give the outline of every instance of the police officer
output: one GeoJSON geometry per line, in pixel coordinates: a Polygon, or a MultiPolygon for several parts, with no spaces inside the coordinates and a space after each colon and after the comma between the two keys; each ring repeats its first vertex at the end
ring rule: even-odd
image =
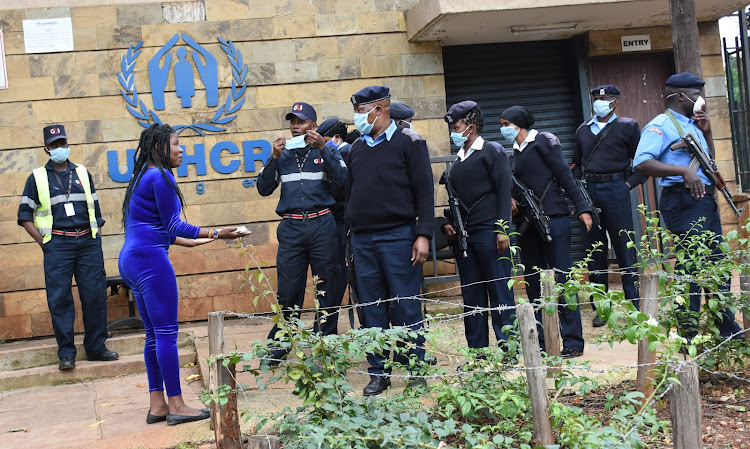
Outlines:
{"type": "MultiPolygon", "coordinates": [[[[423,328],[419,297],[420,292],[421,266],[429,252],[429,241],[433,233],[434,212],[433,181],[428,149],[425,140],[412,130],[397,126],[390,116],[390,89],[384,86],[369,86],[355,93],[351,98],[354,110],[354,123],[363,136],[353,144],[350,152],[346,188],[346,216],[351,228],[356,275],[359,292],[365,318],[364,327],[387,329],[392,325],[407,326],[419,333],[423,328]],[[385,300],[398,297],[400,300],[374,304],[379,299],[385,300]]],[[[364,395],[378,395],[391,384],[384,364],[388,351],[368,355],[370,381],[363,391],[364,395]]],[[[424,362],[424,337],[419,335],[409,353],[418,362],[424,362]]],[[[410,386],[425,385],[424,377],[412,377],[407,381],[410,386]]]]}
{"type": "Polygon", "coordinates": [[[85,332],[84,345],[88,361],[112,361],[120,358],[117,353],[106,348],[107,305],[106,278],[102,249],[100,229],[104,224],[92,178],[85,168],[68,160],[70,151],[64,125],[46,126],[43,130],[45,152],[51,157],[45,166],[35,169],[27,179],[18,211],[18,222],[40,246],[44,254],[44,266],[47,300],[57,344],[60,370],[70,370],[75,368],[76,350],[74,339],[75,308],[71,287],[71,278],[75,276],[79,293],[85,332]]]}
{"type": "Polygon", "coordinates": [[[403,103],[396,102],[392,102],[390,108],[391,117],[394,121],[396,125],[402,127],[412,129],[412,120],[415,113],[413,109],[409,106],[403,103]]]}
{"type": "MultiPolygon", "coordinates": [[[[299,316],[295,309],[303,308],[308,265],[321,282],[316,287],[319,292],[317,298],[324,315],[316,314],[314,329],[326,335],[337,333],[338,309],[340,304],[324,293],[336,286],[337,270],[336,256],[339,245],[336,236],[336,224],[331,211],[336,204],[331,186],[342,186],[345,180],[346,167],[339,154],[326,145],[325,139],[315,131],[317,116],[315,109],[307,103],[296,102],[286,117],[293,138],[287,139],[280,135],[273,142],[272,153],[258,177],[257,189],[260,195],[269,196],[281,183],[281,193],[276,212],[282,218],[277,230],[278,247],[277,264],[278,301],[286,317],[299,316]]],[[[267,361],[270,366],[278,365],[290,350],[286,348],[275,348],[267,361]]],[[[278,327],[274,325],[269,334],[269,339],[279,339],[278,327]]]]}
{"type": "MultiPolygon", "coordinates": [[[[600,243],[599,249],[591,255],[593,260],[589,265],[590,280],[608,289],[607,257],[608,253],[608,234],[616,255],[619,267],[623,270],[621,275],[625,298],[630,299],[635,307],[639,307],[639,293],[635,284],[636,278],[634,266],[635,250],[627,245],[633,230],[632,208],[630,206],[630,190],[648,179],[632,171],[631,165],[640,137],[640,129],[637,122],[630,118],[618,117],[615,111],[622,91],[614,85],[602,85],[592,90],[594,117],[580,125],[576,131],[576,141],[573,157],[573,174],[576,179],[582,180],[595,206],[601,209],[600,215],[601,229],[594,227],[586,235],[587,247],[592,248],[594,244],[600,243]]],[[[606,324],[597,314],[592,321],[595,328],[606,324]]]]}
{"type": "MultiPolygon", "coordinates": [[[[555,276],[556,282],[563,283],[567,280],[565,273],[572,267],[571,246],[571,226],[567,203],[563,197],[562,188],[573,203],[580,219],[588,231],[592,228],[591,208],[586,202],[572,175],[563,155],[559,139],[553,134],[532,129],[535,119],[532,113],[525,106],[513,106],[504,110],[500,117],[501,132],[506,140],[513,142],[514,152],[512,164],[513,175],[525,186],[534,192],[545,215],[549,217],[551,241],[545,240],[533,226],[518,236],[521,260],[525,268],[526,288],[528,297],[533,300],[540,298],[540,277],[535,267],[557,269],[555,276]]],[[[558,300],[561,332],[563,343],[562,358],[570,358],[582,356],[584,348],[580,308],[568,308],[562,295],[558,300]]],[[[513,214],[518,216],[517,201],[521,200],[518,189],[513,188],[513,214]]],[[[539,338],[543,343],[543,331],[540,327],[539,338]]],[[[537,311],[537,320],[541,323],[541,312],[537,311]]]]}
{"type": "MultiPolygon", "coordinates": [[[[498,343],[508,339],[502,329],[505,325],[513,325],[514,296],[508,285],[511,274],[508,231],[497,225],[497,220],[502,220],[509,226],[511,218],[511,189],[512,185],[510,164],[504,148],[496,142],[485,141],[479,134],[484,124],[484,118],[477,102],[466,100],[451,106],[444,117],[451,131],[451,141],[460,149],[450,171],[450,186],[459,200],[462,219],[468,233],[466,257],[459,253],[458,246],[454,243],[453,248],[461,279],[464,312],[471,312],[478,308],[495,308],[491,313],[493,330],[498,343]],[[498,311],[499,306],[507,306],[507,310],[498,311]]],[[[464,320],[467,343],[470,348],[484,348],[489,346],[489,334],[487,312],[466,315],[464,320]]],[[[450,216],[451,224],[443,225],[443,231],[450,237],[456,237],[456,217],[450,216]]]]}
{"type": "MultiPolygon", "coordinates": [[[[705,111],[705,101],[701,95],[705,82],[692,73],[684,72],[669,77],[665,84],[666,111],[658,115],[643,128],[633,164],[636,171],[645,175],[659,177],[662,188],[659,209],[667,227],[672,233],[687,237],[709,229],[717,236],[712,243],[713,254],[722,254],[719,245],[723,240],[721,222],[715,197],[716,188],[705,175],[701,168],[694,170],[689,167],[691,158],[683,148],[673,151],[669,147],[687,133],[695,135],[710,157],[715,154],[709,117],[705,111]]],[[[730,336],[739,331],[739,327],[729,310],[722,310],[720,319],[716,320],[721,336],[730,336]]],[[[691,283],[689,310],[696,313],[700,310],[701,292],[697,285],[691,283]]],[[[698,330],[695,321],[683,323],[683,330],[688,338],[695,336],[698,330]]],[[[730,286],[728,278],[721,291],[728,291],[730,286]]]]}
{"type": "MultiPolygon", "coordinates": [[[[347,284],[346,253],[347,238],[346,233],[345,212],[344,208],[345,204],[345,190],[343,184],[339,186],[333,186],[332,191],[336,204],[333,210],[333,214],[336,225],[336,238],[338,243],[338,247],[336,256],[337,272],[336,282],[334,287],[327,294],[332,302],[341,305],[347,284]]],[[[343,159],[348,152],[350,145],[343,140],[347,133],[347,125],[340,121],[338,117],[332,117],[322,122],[315,131],[322,136],[326,142],[326,146],[330,147],[332,152],[338,152],[343,159]]]]}

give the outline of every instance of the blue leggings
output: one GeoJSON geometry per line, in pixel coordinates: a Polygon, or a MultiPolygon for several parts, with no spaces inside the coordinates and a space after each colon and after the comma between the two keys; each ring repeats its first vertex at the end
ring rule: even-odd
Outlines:
{"type": "Polygon", "coordinates": [[[121,252],[118,263],[120,274],[133,292],[139,312],[144,324],[146,336],[144,351],[144,356],[149,384],[149,391],[162,391],[166,388],[167,396],[177,396],[181,394],[177,342],[178,325],[177,314],[178,293],[176,278],[166,250],[152,247],[121,252]]]}

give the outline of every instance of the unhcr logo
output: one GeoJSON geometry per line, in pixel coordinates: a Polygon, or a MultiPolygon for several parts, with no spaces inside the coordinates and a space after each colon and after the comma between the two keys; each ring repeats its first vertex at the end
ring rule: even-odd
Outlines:
{"type": "MultiPolygon", "coordinates": [[[[162,123],[157,111],[165,111],[165,90],[170,76],[174,76],[175,94],[180,100],[183,108],[192,108],[195,94],[195,71],[205,89],[206,107],[213,108],[219,106],[218,66],[216,58],[187,34],[178,32],[148,62],[148,74],[153,106],[150,110],[139,96],[134,78],[134,70],[137,60],[141,53],[142,41],[135,46],[131,45],[121,61],[121,70],[118,75],[122,95],[127,103],[126,107],[129,112],[145,128],[154,123],[162,123]],[[176,48],[176,59],[171,52],[181,37],[191,50],[183,46],[176,48]]],[[[209,123],[184,124],[172,125],[178,134],[190,128],[203,136],[205,132],[221,132],[227,129],[221,126],[232,122],[243,104],[246,87],[247,65],[243,63],[242,55],[231,40],[224,40],[220,36],[218,40],[232,67],[232,81],[231,90],[209,123]]]]}

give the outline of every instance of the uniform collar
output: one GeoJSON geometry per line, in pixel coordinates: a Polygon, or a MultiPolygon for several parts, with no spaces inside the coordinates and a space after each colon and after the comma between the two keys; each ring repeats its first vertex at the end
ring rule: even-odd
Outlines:
{"type": "MultiPolygon", "coordinates": [[[[66,173],[71,170],[73,170],[78,166],[69,160],[68,161],[68,165],[67,169],[63,172],[61,173],[66,173]]],[[[49,171],[54,171],[54,168],[51,160],[48,160],[44,167],[49,171]]]]}
{"type": "Polygon", "coordinates": [[[484,139],[480,136],[478,136],[469,148],[465,150],[463,147],[458,151],[457,155],[460,159],[462,161],[469,157],[473,152],[477,150],[481,150],[484,144],[484,139]]]}
{"type": "Polygon", "coordinates": [[[682,125],[688,125],[693,123],[694,121],[693,119],[683,115],[680,113],[670,108],[667,109],[672,112],[674,115],[677,121],[682,125]]]}
{"type": "Polygon", "coordinates": [[[386,140],[390,141],[397,128],[394,120],[391,120],[389,127],[380,135],[374,139],[369,135],[364,135],[360,138],[363,140],[371,147],[373,147],[382,142],[386,140]]]}
{"type": "Polygon", "coordinates": [[[528,132],[527,138],[520,144],[516,142],[513,143],[513,148],[521,152],[528,146],[528,144],[534,141],[538,133],[538,131],[534,129],[533,129],[528,132]]]}
{"type": "MultiPolygon", "coordinates": [[[[591,125],[595,123],[599,123],[598,116],[594,115],[587,123],[587,125],[591,125]]],[[[617,119],[617,117],[616,113],[613,113],[609,120],[608,119],[607,123],[610,123],[617,119]]]]}

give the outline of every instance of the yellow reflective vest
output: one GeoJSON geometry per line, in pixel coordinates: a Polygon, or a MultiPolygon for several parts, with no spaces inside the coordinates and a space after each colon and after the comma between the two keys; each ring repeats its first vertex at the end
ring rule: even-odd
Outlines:
{"type": "MultiPolygon", "coordinates": [[[[51,233],[53,225],[53,218],[51,210],[50,190],[49,186],[47,170],[45,167],[40,167],[33,170],[33,172],[38,193],[39,203],[34,212],[34,223],[43,237],[43,245],[51,240],[51,233]]],[[[77,165],[75,171],[84,189],[88,212],[92,238],[96,238],[98,231],[98,223],[95,214],[95,207],[91,189],[90,181],[87,170],[81,165],[77,165]]]]}

